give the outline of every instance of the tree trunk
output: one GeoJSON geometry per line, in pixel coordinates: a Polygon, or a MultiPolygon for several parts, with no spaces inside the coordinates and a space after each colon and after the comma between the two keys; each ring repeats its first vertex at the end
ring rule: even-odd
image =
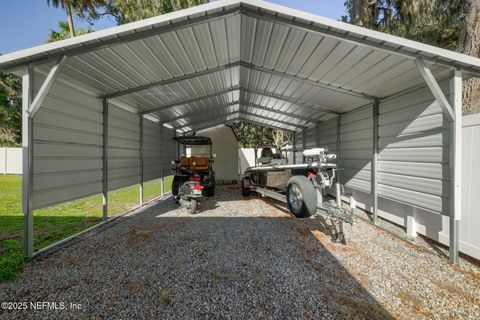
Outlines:
{"type": "Polygon", "coordinates": [[[354,14],[354,24],[359,26],[363,26],[364,24],[364,4],[363,0],[354,0],[353,8],[354,14]]]}
{"type": "Polygon", "coordinates": [[[67,15],[68,22],[70,34],[71,37],[75,37],[76,36],[73,22],[73,18],[72,13],[70,1],[66,1],[65,6],[65,8],[67,15]]]}
{"type": "MultiPolygon", "coordinates": [[[[475,0],[472,3],[471,8],[466,21],[467,25],[461,36],[457,50],[462,53],[480,58],[480,6],[479,1],[475,0]]],[[[463,114],[465,115],[480,112],[480,78],[474,77],[463,82],[463,114]]]]}

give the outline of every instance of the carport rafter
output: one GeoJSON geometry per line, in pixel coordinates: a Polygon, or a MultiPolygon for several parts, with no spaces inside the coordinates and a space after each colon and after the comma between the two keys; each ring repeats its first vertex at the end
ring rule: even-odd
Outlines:
{"type": "MultiPolygon", "coordinates": [[[[224,118],[229,117],[227,116],[235,115],[239,113],[239,110],[237,110],[225,114],[221,114],[215,117],[197,122],[198,125],[202,125],[204,124],[208,125],[212,123],[217,123],[218,118],[219,119],[221,119],[224,121],[222,123],[226,121],[224,118]]],[[[187,125],[184,125],[179,127],[175,127],[175,130],[184,131],[185,128],[191,128],[193,129],[186,132],[198,130],[198,129],[193,128],[191,124],[187,125]]]]}
{"type": "MultiPolygon", "coordinates": [[[[198,111],[195,111],[195,112],[183,114],[184,115],[177,116],[173,118],[170,118],[163,120],[160,121],[160,124],[170,123],[186,118],[191,117],[198,114],[198,111]]],[[[232,102],[221,106],[220,109],[223,109],[232,106],[238,105],[241,103],[238,101],[234,101],[232,102]]],[[[205,110],[205,112],[218,110],[216,109],[214,110],[205,110]]]]}
{"type": "MultiPolygon", "coordinates": [[[[211,110],[204,110],[207,111],[213,111],[226,108],[232,106],[239,105],[246,106],[254,108],[265,111],[274,113],[278,115],[281,115],[297,120],[305,121],[309,123],[313,123],[312,119],[295,114],[281,111],[266,107],[255,104],[251,104],[236,100],[232,102],[215,108],[211,110]]],[[[167,123],[171,123],[185,118],[191,117],[197,114],[198,112],[185,113],[187,114],[177,116],[173,118],[167,119],[160,121],[161,124],[167,123]]]]}
{"type": "Polygon", "coordinates": [[[289,123],[281,120],[270,118],[253,113],[245,111],[244,109],[242,112],[242,105],[240,108],[241,115],[242,114],[246,116],[250,116],[254,117],[268,121],[274,122],[279,124],[291,127],[298,129],[303,129],[307,128],[307,126],[289,123]]]}
{"type": "Polygon", "coordinates": [[[169,104],[152,109],[140,112],[138,113],[144,115],[160,111],[171,108],[189,104],[192,103],[217,97],[228,93],[237,91],[239,90],[239,86],[234,86],[218,92],[217,92],[185,100],[178,100],[169,104]]]}
{"type": "Polygon", "coordinates": [[[258,125],[274,129],[287,131],[292,132],[294,132],[294,130],[285,129],[284,127],[276,126],[274,125],[270,125],[263,123],[259,121],[252,120],[247,118],[241,114],[240,114],[238,119],[233,120],[231,121],[240,120],[251,123],[251,124],[258,125]]]}
{"type": "Polygon", "coordinates": [[[294,104],[295,105],[317,111],[321,111],[325,113],[334,114],[338,113],[333,111],[327,107],[314,104],[310,104],[299,100],[290,98],[282,95],[269,92],[262,90],[255,90],[243,87],[240,87],[241,94],[244,93],[256,94],[261,96],[273,98],[278,100],[294,104]]]}
{"type": "Polygon", "coordinates": [[[213,124],[206,125],[202,127],[196,128],[193,130],[188,131],[185,133],[189,133],[207,129],[210,128],[223,124],[227,125],[233,122],[241,120],[249,123],[266,127],[271,128],[277,130],[282,130],[292,132],[294,131],[290,130],[280,127],[266,124],[248,119],[240,114],[238,114],[238,117],[227,121],[226,122],[224,121],[213,124]]]}
{"type": "Polygon", "coordinates": [[[298,76],[262,67],[252,64],[244,62],[240,62],[240,65],[250,70],[266,73],[295,81],[300,82],[317,87],[333,91],[363,99],[368,100],[373,100],[377,97],[364,93],[355,91],[329,84],[313,80],[307,78],[303,78],[298,76]]]}
{"type": "Polygon", "coordinates": [[[230,69],[241,66],[239,62],[236,62],[216,67],[196,72],[168,79],[166,79],[132,88],[104,95],[107,99],[116,98],[126,95],[135,93],[153,88],[162,86],[186,80],[193,78],[200,77],[214,73],[230,69]]]}

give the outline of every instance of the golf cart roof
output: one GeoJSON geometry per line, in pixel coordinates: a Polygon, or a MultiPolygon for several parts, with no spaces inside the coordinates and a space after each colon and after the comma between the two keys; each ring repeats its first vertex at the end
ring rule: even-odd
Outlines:
{"type": "Polygon", "coordinates": [[[185,145],[212,145],[212,142],[210,137],[200,136],[177,136],[179,137],[174,137],[173,139],[178,142],[185,145]]]}

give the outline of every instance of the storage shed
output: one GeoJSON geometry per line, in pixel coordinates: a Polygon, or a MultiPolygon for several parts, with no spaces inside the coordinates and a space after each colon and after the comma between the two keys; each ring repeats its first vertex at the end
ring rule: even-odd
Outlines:
{"type": "MultiPolygon", "coordinates": [[[[238,153],[239,145],[238,140],[232,128],[224,125],[213,127],[196,132],[196,135],[201,136],[205,136],[211,138],[213,144],[212,151],[215,155],[213,167],[217,184],[227,184],[236,183],[238,179],[238,153]]],[[[196,148],[192,148],[191,155],[201,154],[202,156],[209,153],[201,147],[199,151],[197,146],[196,148]]]]}
{"type": "Polygon", "coordinates": [[[104,194],[104,212],[107,219],[108,190],[165,176],[165,166],[177,155],[171,136],[241,119],[263,125],[296,132],[296,146],[328,145],[330,150],[339,152],[341,166],[345,167],[340,179],[373,214],[375,222],[379,214],[429,235],[440,230],[448,236],[452,262],[458,258],[459,222],[461,218],[461,143],[462,80],[480,74],[479,59],[261,1],[247,0],[229,0],[216,2],[1,56],[0,69],[23,76],[23,209],[26,221],[26,254],[32,255],[32,213],[34,209],[79,198],[99,192],[104,194]]]}

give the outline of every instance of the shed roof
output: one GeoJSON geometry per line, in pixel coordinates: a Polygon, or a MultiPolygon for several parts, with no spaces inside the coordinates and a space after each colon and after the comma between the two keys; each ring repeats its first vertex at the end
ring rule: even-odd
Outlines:
{"type": "Polygon", "coordinates": [[[367,104],[376,98],[384,98],[424,82],[415,64],[416,57],[422,57],[437,78],[447,77],[451,69],[460,69],[468,76],[480,74],[480,59],[314,15],[262,1],[247,0],[239,1],[226,0],[215,2],[152,18],[0,56],[0,70],[15,72],[27,64],[35,64],[39,73],[46,74],[54,62],[63,55],[68,57],[59,79],[88,91],[100,98],[106,97],[113,103],[139,113],[148,114],[183,131],[196,130],[241,118],[255,123],[292,130],[301,129],[330,114],[343,113],[367,104]]]}

